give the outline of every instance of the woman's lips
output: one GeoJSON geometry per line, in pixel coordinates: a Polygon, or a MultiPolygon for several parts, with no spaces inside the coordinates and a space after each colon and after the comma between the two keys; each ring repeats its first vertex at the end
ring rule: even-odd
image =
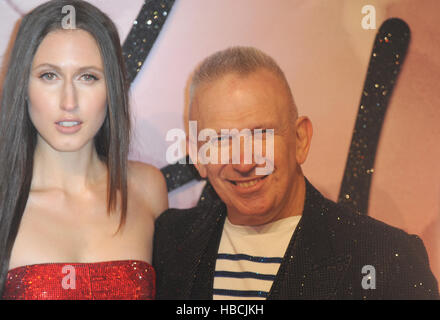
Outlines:
{"type": "Polygon", "coordinates": [[[82,123],[81,121],[60,121],[55,123],[56,127],[56,129],[60,132],[64,134],[72,134],[77,132],[81,129],[82,123]]]}

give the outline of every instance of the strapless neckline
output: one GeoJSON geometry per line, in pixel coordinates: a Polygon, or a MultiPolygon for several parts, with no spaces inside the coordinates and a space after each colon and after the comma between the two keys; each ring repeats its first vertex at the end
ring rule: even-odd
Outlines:
{"type": "Polygon", "coordinates": [[[133,259],[117,260],[91,262],[55,262],[39,263],[15,267],[8,271],[3,299],[46,300],[105,300],[110,299],[127,300],[143,300],[155,298],[155,270],[149,262],[133,259]]]}
{"type": "Polygon", "coordinates": [[[118,263],[116,264],[125,263],[130,263],[134,262],[136,263],[145,264],[152,268],[152,264],[143,260],[133,259],[122,259],[120,260],[110,260],[91,262],[46,262],[24,265],[15,267],[9,270],[8,273],[11,273],[16,271],[20,269],[27,268],[55,265],[86,265],[111,264],[118,263]]]}

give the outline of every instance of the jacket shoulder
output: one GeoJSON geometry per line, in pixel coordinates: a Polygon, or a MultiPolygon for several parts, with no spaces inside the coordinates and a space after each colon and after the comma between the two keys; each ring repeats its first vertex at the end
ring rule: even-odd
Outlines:
{"type": "Polygon", "coordinates": [[[380,253],[385,256],[406,257],[411,260],[414,259],[428,261],[427,253],[422,240],[418,235],[410,234],[403,230],[385,223],[369,216],[360,214],[343,205],[327,200],[328,212],[328,218],[330,230],[334,230],[334,232],[340,236],[335,238],[338,247],[346,247],[347,242],[352,243],[352,248],[357,248],[357,252],[361,253],[366,251],[380,253]]]}
{"type": "Polygon", "coordinates": [[[336,203],[325,198],[326,206],[328,209],[327,216],[329,220],[330,228],[333,228],[347,235],[355,236],[366,241],[382,241],[386,240],[394,242],[407,241],[412,241],[415,239],[420,239],[418,236],[409,234],[403,230],[369,216],[360,214],[354,211],[350,208],[341,204],[336,203]]]}
{"type": "Polygon", "coordinates": [[[169,237],[179,238],[183,237],[190,227],[203,213],[203,209],[198,207],[186,209],[182,209],[170,208],[165,211],[156,219],[155,224],[155,236],[160,236],[166,235],[169,237]]]}
{"type": "Polygon", "coordinates": [[[370,265],[375,267],[383,289],[383,298],[396,299],[438,299],[438,289],[437,282],[430,269],[428,255],[421,238],[413,234],[409,234],[403,230],[392,226],[371,217],[359,214],[344,206],[328,200],[328,215],[330,230],[334,230],[333,244],[338,252],[349,251],[352,258],[352,262],[360,271],[363,266],[370,265]]]}

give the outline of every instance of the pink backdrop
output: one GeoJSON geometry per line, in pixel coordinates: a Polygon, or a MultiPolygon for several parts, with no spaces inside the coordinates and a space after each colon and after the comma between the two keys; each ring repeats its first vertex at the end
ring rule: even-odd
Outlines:
{"type": "MultiPolygon", "coordinates": [[[[301,115],[309,115],[314,125],[314,135],[308,160],[303,168],[310,181],[330,199],[336,200],[338,195],[373,41],[377,30],[364,30],[361,26],[363,5],[374,5],[376,9],[377,29],[388,17],[399,17],[407,22],[412,32],[410,48],[387,112],[376,157],[369,207],[369,215],[406,231],[421,236],[428,250],[433,271],[440,279],[440,108],[440,28],[437,23],[440,2],[435,0],[367,0],[239,0],[177,0],[155,45],[132,87],[132,110],[135,133],[130,157],[162,167],[166,165],[165,152],[170,143],[165,140],[167,130],[184,127],[185,89],[190,72],[199,61],[214,51],[233,45],[249,45],[256,46],[274,57],[285,71],[301,115]]],[[[6,52],[19,16],[44,1],[40,0],[6,0],[0,2],[0,60],[6,52]]],[[[115,20],[123,42],[144,0],[89,0],[115,20]]],[[[194,182],[169,194],[172,207],[189,207],[196,203],[204,183],[194,182]]]]}

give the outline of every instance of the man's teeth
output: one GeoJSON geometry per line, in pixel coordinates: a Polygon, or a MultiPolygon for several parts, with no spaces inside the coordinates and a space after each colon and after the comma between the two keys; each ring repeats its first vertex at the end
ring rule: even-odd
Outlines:
{"type": "Polygon", "coordinates": [[[57,123],[61,126],[70,127],[75,126],[80,124],[80,122],[70,121],[62,121],[64,122],[59,122],[57,123]]]}
{"type": "Polygon", "coordinates": [[[253,186],[258,183],[261,179],[260,177],[260,179],[256,179],[251,181],[245,182],[236,182],[236,185],[243,188],[247,188],[253,186]]]}

